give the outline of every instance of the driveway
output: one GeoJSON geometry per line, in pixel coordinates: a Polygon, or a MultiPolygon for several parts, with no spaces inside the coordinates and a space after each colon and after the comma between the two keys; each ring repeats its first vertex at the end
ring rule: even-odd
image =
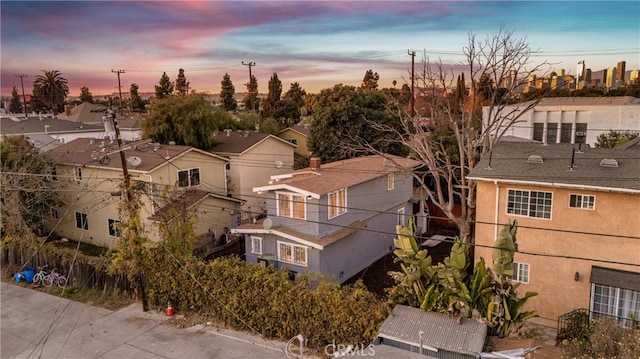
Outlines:
{"type": "Polygon", "coordinates": [[[214,358],[286,358],[285,343],[277,341],[267,341],[256,335],[201,325],[181,329],[169,323],[166,314],[155,312],[142,312],[140,304],[134,304],[118,311],[111,311],[39,292],[28,287],[2,282],[0,286],[0,355],[1,359],[18,358],[53,358],[76,359],[98,358],[102,359],[151,358],[185,359],[214,358]]]}

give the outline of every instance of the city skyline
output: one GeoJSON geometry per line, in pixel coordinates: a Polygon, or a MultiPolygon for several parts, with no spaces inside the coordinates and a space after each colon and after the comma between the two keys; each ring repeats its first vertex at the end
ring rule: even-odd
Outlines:
{"type": "Polygon", "coordinates": [[[462,48],[468,44],[469,32],[481,39],[496,34],[502,25],[517,38],[525,38],[535,53],[531,59],[536,63],[550,61],[549,71],[566,70],[567,75],[575,74],[577,62],[584,60],[587,68],[597,71],[615,66],[620,61],[625,61],[627,70],[640,69],[640,2],[443,2],[429,1],[395,2],[246,1],[167,2],[163,1],[78,2],[2,1],[1,6],[1,94],[8,97],[14,84],[21,92],[19,74],[29,75],[24,79],[25,93],[31,93],[33,80],[44,70],[58,70],[69,82],[70,96],[79,96],[81,86],[87,86],[94,96],[117,92],[117,79],[112,70],[122,70],[122,90],[128,93],[131,83],[138,83],[140,92],[153,92],[164,71],[174,81],[180,68],[184,69],[192,90],[217,94],[225,72],[229,74],[237,92],[244,92],[250,71],[242,63],[255,62],[251,73],[257,78],[259,92],[267,92],[269,78],[276,72],[285,92],[294,81],[311,94],[340,83],[358,86],[369,68],[380,75],[379,87],[391,87],[394,80],[400,85],[408,78],[411,65],[409,50],[416,51],[416,63],[425,51],[431,61],[441,61],[455,71],[464,59],[462,48]]]}

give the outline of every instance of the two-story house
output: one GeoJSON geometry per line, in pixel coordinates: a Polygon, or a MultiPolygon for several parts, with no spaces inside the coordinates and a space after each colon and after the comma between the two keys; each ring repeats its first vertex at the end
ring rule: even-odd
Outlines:
{"type": "Polygon", "coordinates": [[[291,143],[297,146],[294,152],[298,155],[304,157],[309,157],[311,154],[308,149],[307,142],[310,132],[310,125],[296,125],[284,129],[278,133],[278,137],[282,138],[291,143]]]}
{"type": "Polygon", "coordinates": [[[267,182],[271,176],[289,172],[293,167],[295,145],[273,135],[249,131],[236,131],[226,130],[218,132],[213,135],[214,144],[208,151],[223,157],[228,160],[227,169],[229,182],[227,186],[228,192],[235,197],[243,199],[242,214],[242,220],[247,221],[252,217],[261,216],[265,210],[265,197],[253,192],[253,188],[267,182]]]}
{"type": "Polygon", "coordinates": [[[519,251],[515,254],[515,280],[521,282],[520,292],[534,291],[540,294],[528,300],[526,310],[538,310],[541,316],[530,321],[554,328],[559,317],[576,309],[588,309],[592,315],[613,315],[628,324],[631,318],[640,318],[640,146],[629,146],[625,149],[606,149],[566,144],[547,145],[519,142],[499,142],[494,147],[491,154],[482,159],[467,177],[477,182],[477,199],[475,233],[475,262],[482,256],[490,262],[492,247],[502,225],[511,220],[518,220],[517,242],[519,251]]]}
{"type": "Polygon", "coordinates": [[[599,135],[607,133],[611,130],[618,131],[633,131],[640,132],[640,98],[628,96],[618,97],[568,97],[544,98],[534,107],[523,114],[521,112],[528,108],[530,103],[521,103],[504,106],[500,111],[500,116],[511,118],[520,117],[510,128],[505,130],[498,123],[489,125],[489,107],[483,107],[483,124],[486,131],[497,132],[506,135],[538,141],[546,144],[567,143],[583,143],[593,147],[599,135]]]}
{"type": "Polygon", "coordinates": [[[269,184],[254,188],[254,192],[267,194],[267,219],[233,228],[232,233],[245,234],[246,261],[288,267],[291,272],[313,272],[332,276],[337,282],[344,282],[392,250],[396,224],[405,224],[412,211],[411,199],[413,190],[413,169],[420,163],[414,160],[390,155],[382,156],[375,155],[322,164],[319,158],[312,158],[309,168],[273,177],[269,184]]]}
{"type": "Polygon", "coordinates": [[[161,239],[156,221],[169,219],[163,215],[163,208],[167,203],[166,192],[170,189],[179,189],[179,197],[183,204],[196,212],[197,220],[195,228],[196,235],[219,236],[226,232],[238,219],[241,200],[228,195],[227,187],[227,160],[214,154],[188,146],[153,144],[149,140],[125,143],[121,150],[116,141],[82,138],[65,143],[45,153],[57,164],[49,180],[59,181],[64,206],[52,209],[51,217],[47,224],[57,235],[105,247],[112,247],[117,244],[120,233],[118,225],[121,221],[117,205],[124,199],[120,185],[124,179],[120,154],[122,150],[126,158],[128,173],[135,189],[140,195],[141,206],[140,217],[150,239],[156,241],[161,239]]]}

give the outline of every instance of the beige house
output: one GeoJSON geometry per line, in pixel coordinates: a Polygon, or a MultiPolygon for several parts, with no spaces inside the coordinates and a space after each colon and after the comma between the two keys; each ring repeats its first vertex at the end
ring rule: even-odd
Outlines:
{"type": "MultiPolygon", "coordinates": [[[[239,222],[240,199],[231,197],[227,189],[227,159],[189,146],[155,144],[148,141],[125,143],[124,150],[129,175],[140,197],[142,204],[140,215],[148,237],[155,241],[160,240],[157,223],[167,202],[164,194],[167,190],[176,189],[180,191],[180,199],[187,207],[196,211],[197,221],[195,230],[197,235],[218,236],[228,231],[234,222],[239,222]]],[[[53,209],[48,225],[57,235],[105,247],[111,247],[117,244],[119,236],[118,224],[120,220],[118,205],[124,199],[120,186],[124,178],[119,149],[116,141],[81,138],[61,145],[47,153],[57,164],[51,179],[60,182],[65,203],[63,207],[53,209]]]]}
{"type": "Polygon", "coordinates": [[[640,318],[640,161],[640,145],[629,146],[625,149],[608,149],[581,147],[568,144],[546,145],[531,143],[500,142],[494,146],[491,156],[482,159],[468,177],[477,182],[477,209],[475,232],[475,263],[483,256],[491,264],[491,248],[502,224],[510,220],[518,220],[517,242],[519,251],[515,254],[515,280],[522,282],[519,292],[534,291],[540,293],[526,304],[525,310],[538,310],[541,316],[531,321],[551,328],[557,325],[559,317],[576,309],[586,309],[592,317],[606,315],[618,317],[620,322],[629,324],[632,317],[640,318]]]}
{"type": "Polygon", "coordinates": [[[229,161],[227,168],[229,180],[227,184],[228,192],[235,197],[243,199],[242,214],[242,219],[246,221],[253,217],[266,213],[265,195],[253,193],[253,188],[262,185],[270,180],[271,176],[287,173],[292,170],[294,161],[294,145],[273,135],[248,131],[236,131],[226,130],[214,134],[213,138],[216,144],[208,151],[223,157],[229,161]]]}
{"type": "Polygon", "coordinates": [[[309,157],[311,154],[307,147],[307,143],[308,137],[310,133],[310,125],[294,125],[296,126],[289,127],[283,130],[278,133],[278,137],[279,137],[297,146],[294,152],[298,155],[305,157],[309,157]]]}

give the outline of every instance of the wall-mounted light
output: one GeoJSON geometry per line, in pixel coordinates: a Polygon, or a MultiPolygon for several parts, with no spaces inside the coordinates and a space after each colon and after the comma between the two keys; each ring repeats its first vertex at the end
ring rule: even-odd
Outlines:
{"type": "Polygon", "coordinates": [[[574,275],[574,279],[575,281],[579,281],[580,277],[580,273],[576,271],[574,275]]]}

